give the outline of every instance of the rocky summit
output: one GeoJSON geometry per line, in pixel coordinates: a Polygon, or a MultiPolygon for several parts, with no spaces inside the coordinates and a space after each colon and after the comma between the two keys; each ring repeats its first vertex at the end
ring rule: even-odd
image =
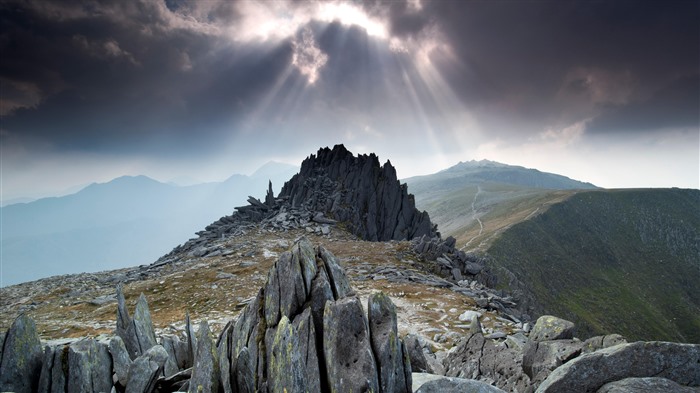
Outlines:
{"type": "Polygon", "coordinates": [[[31,392],[348,392],[698,392],[700,388],[700,345],[665,342],[629,342],[617,333],[578,339],[576,324],[548,314],[535,320],[518,310],[517,298],[494,288],[488,262],[456,249],[454,238],[442,239],[425,214],[418,212],[388,163],[381,168],[375,155],[355,157],[340,145],[305,159],[300,173],[288,182],[280,195],[274,196],[269,188],[265,199],[249,198],[249,204],[215,222],[152,264],[114,271],[54,277],[0,289],[0,391],[31,392]]]}
{"type": "Polygon", "coordinates": [[[396,171],[389,161],[380,167],[378,157],[373,154],[355,156],[342,145],[336,145],[333,149],[323,148],[303,161],[299,173],[284,185],[279,197],[288,198],[292,207],[304,206],[308,210],[328,213],[333,219],[346,223],[350,231],[364,239],[373,241],[408,240],[425,235],[432,237],[436,235],[436,227],[431,222],[428,214],[417,210],[415,206],[415,198],[408,193],[406,184],[401,185],[397,179],[396,171]]]}

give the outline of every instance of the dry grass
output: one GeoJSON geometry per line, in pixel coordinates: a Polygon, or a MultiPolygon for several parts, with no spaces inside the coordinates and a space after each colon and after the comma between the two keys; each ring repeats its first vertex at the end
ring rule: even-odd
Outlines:
{"type": "MultiPolygon", "coordinates": [[[[414,283],[391,282],[386,279],[366,279],[366,275],[391,266],[400,271],[416,270],[425,274],[425,269],[412,253],[408,242],[364,242],[339,229],[335,229],[330,237],[308,234],[302,230],[283,232],[256,231],[223,241],[226,247],[237,250],[233,254],[222,257],[191,258],[185,262],[164,265],[156,275],[125,284],[123,289],[128,309],[132,311],[140,294],[144,294],[148,300],[153,322],[157,331],[181,330],[186,311],[195,322],[205,318],[210,321],[214,330],[222,329],[227,321],[234,318],[265,282],[267,273],[279,254],[287,250],[299,236],[307,236],[314,245],[322,245],[335,254],[345,268],[353,286],[366,305],[367,298],[372,292],[385,291],[398,307],[400,333],[418,333],[430,338],[435,334],[451,331],[465,333],[457,318],[464,310],[475,309],[475,300],[450,290],[414,283]],[[219,273],[233,273],[233,278],[216,278],[219,273]]],[[[130,270],[122,269],[115,271],[43,280],[0,289],[0,329],[6,330],[23,307],[34,303],[26,313],[36,321],[41,337],[45,339],[92,336],[114,332],[116,316],[116,301],[99,306],[89,302],[98,297],[115,293],[114,283],[107,282],[108,277],[130,270]]],[[[491,320],[485,326],[501,328],[494,314],[484,313],[491,320]]],[[[449,340],[444,345],[450,346],[453,341],[449,340]]]]}

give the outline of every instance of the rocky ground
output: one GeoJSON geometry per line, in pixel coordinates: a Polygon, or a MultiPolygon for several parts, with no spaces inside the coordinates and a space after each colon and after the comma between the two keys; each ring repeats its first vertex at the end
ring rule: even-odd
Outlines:
{"type": "Polygon", "coordinates": [[[217,334],[230,319],[234,319],[265,282],[267,272],[280,253],[287,250],[298,237],[305,236],[314,244],[322,245],[335,254],[345,268],[351,283],[365,303],[368,295],[379,290],[388,294],[397,306],[400,334],[414,333],[425,337],[437,349],[447,349],[469,330],[469,320],[462,315],[467,311],[479,312],[485,333],[500,336],[521,331],[522,325],[501,317],[496,312],[477,306],[479,299],[492,299],[497,295],[476,282],[462,281],[460,286],[431,273],[432,264],[421,260],[412,250],[410,242],[363,242],[339,227],[326,225],[328,234],[324,235],[302,229],[278,230],[251,227],[238,235],[209,244],[208,249],[171,256],[171,261],[105,272],[58,276],[0,289],[0,330],[7,330],[18,314],[23,312],[35,320],[41,339],[93,337],[114,332],[116,324],[116,303],[115,290],[117,283],[123,282],[126,301],[132,307],[142,292],[148,299],[156,332],[171,332],[182,330],[185,312],[189,312],[194,323],[206,318],[217,334]],[[463,292],[470,292],[477,296],[467,296],[463,292]],[[204,256],[193,255],[206,252],[204,256]]]}

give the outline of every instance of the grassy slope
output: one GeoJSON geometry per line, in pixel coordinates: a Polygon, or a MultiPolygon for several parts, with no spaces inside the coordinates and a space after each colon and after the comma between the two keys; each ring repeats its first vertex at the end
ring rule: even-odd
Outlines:
{"type": "Polygon", "coordinates": [[[529,188],[491,182],[485,182],[478,185],[470,184],[444,191],[436,189],[431,192],[423,192],[419,189],[416,199],[417,207],[430,213],[431,220],[437,223],[441,233],[455,237],[460,247],[465,245],[464,250],[472,252],[485,251],[498,234],[515,224],[527,218],[543,212],[549,205],[559,202],[577,191],[571,190],[548,190],[529,188]]]}
{"type": "Polygon", "coordinates": [[[579,192],[563,202],[553,205],[542,214],[513,226],[494,241],[488,252],[500,268],[506,267],[540,304],[534,310],[570,318],[579,324],[581,335],[618,332],[631,339],[666,340],[700,343],[700,222],[700,190],[659,189],[655,190],[620,190],[579,192]]]}

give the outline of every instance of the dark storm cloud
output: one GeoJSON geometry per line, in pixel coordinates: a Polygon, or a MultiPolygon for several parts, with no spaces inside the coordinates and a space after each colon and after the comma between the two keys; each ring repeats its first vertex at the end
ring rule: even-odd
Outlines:
{"type": "Polygon", "coordinates": [[[657,92],[653,96],[646,100],[631,103],[607,108],[602,115],[596,118],[587,125],[587,130],[593,132],[608,132],[612,131],[635,132],[646,132],[654,130],[673,128],[691,129],[697,132],[700,127],[700,77],[696,75],[691,77],[681,78],[657,92]]]}
{"type": "MultiPolygon", "coordinates": [[[[213,136],[230,132],[230,127],[253,108],[260,92],[265,90],[290,60],[289,43],[270,46],[233,45],[210,31],[215,25],[189,25],[155,6],[156,2],[60,3],[41,3],[4,3],[0,9],[2,28],[0,73],[3,85],[18,91],[15,86],[26,86],[36,97],[32,100],[2,96],[13,107],[3,118],[3,131],[24,138],[38,138],[47,140],[58,149],[137,151],[141,149],[161,150],[169,154],[176,150],[187,150],[197,146],[216,145],[213,136]]],[[[228,15],[220,9],[211,9],[209,15],[228,15]]]]}
{"type": "MultiPolygon", "coordinates": [[[[618,116],[608,112],[620,112],[619,101],[636,102],[650,96],[662,95],[683,77],[697,78],[700,63],[699,40],[700,3],[693,1],[636,1],[425,1],[417,22],[405,22],[412,12],[396,13],[391,25],[398,31],[405,31],[416,36],[423,34],[432,21],[439,26],[443,39],[452,46],[461,64],[441,64],[441,70],[465,103],[472,107],[490,106],[515,121],[533,121],[541,126],[558,122],[570,123],[597,116],[618,116]],[[620,90],[627,90],[626,96],[621,96],[620,90]]],[[[689,90],[681,106],[689,109],[698,95],[689,90]]],[[[625,106],[628,117],[636,109],[644,109],[643,105],[630,104],[625,106]]],[[[660,115],[652,124],[656,126],[671,126],[676,123],[663,124],[664,117],[660,115]]],[[[688,88],[697,92],[697,83],[688,88]]]]}

